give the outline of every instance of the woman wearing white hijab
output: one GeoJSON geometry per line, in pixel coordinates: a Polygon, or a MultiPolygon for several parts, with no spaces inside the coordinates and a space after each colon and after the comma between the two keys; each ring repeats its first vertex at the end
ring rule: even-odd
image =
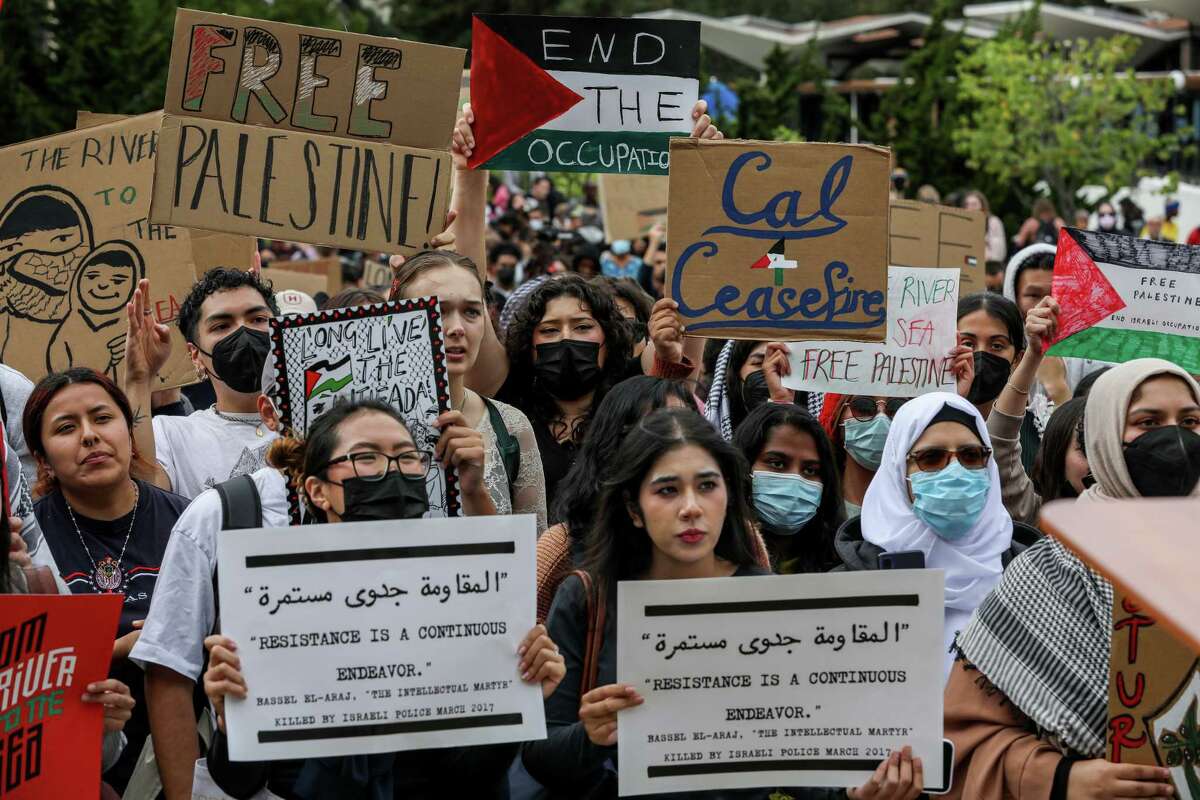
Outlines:
{"type": "Polygon", "coordinates": [[[887,552],[918,550],[924,553],[926,567],[945,571],[945,678],[954,660],[950,650],[956,633],[966,624],[974,610],[1000,579],[1012,541],[1014,524],[1002,504],[998,469],[993,459],[985,422],[972,404],[954,393],[929,393],[909,401],[894,415],[880,466],[864,497],[861,525],[863,540],[887,552]]]}

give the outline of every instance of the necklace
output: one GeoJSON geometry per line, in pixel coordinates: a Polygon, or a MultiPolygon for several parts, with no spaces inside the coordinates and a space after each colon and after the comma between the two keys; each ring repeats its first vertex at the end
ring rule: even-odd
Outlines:
{"type": "Polygon", "coordinates": [[[140,491],[135,481],[135,500],[130,525],[118,558],[114,561],[111,556],[107,556],[98,564],[93,557],[80,529],[70,504],[64,496],[63,500],[80,541],[93,567],[92,579],[93,584],[105,592],[111,592],[121,587],[124,581],[125,577],[120,566],[130,540],[136,519],[137,508],[140,497],[140,491]]]}
{"type": "Polygon", "coordinates": [[[260,416],[256,414],[252,415],[245,415],[233,414],[219,411],[214,403],[210,408],[218,418],[231,423],[254,426],[257,437],[262,438],[264,435],[262,428],[262,421],[260,416]]]}

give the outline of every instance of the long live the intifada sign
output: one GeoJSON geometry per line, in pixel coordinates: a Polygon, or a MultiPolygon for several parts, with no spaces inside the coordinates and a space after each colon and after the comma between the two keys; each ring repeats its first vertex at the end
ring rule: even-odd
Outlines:
{"type": "Polygon", "coordinates": [[[177,14],[151,217],[154,221],[273,238],[367,250],[414,253],[442,230],[449,201],[451,162],[448,148],[465,50],[181,9],[177,14]]]}
{"type": "Polygon", "coordinates": [[[1128,236],[1065,228],[1059,240],[1054,269],[1053,294],[1061,306],[1059,336],[1049,354],[1119,362],[1146,357],[1164,358],[1193,373],[1200,373],[1200,247],[1135,239],[1128,236]]]}
{"type": "Polygon", "coordinates": [[[476,14],[472,27],[471,101],[476,120],[476,145],[469,166],[503,169],[667,175],[669,160],[668,141],[671,136],[686,136],[692,129],[691,110],[698,97],[700,25],[694,21],[490,14],[476,14]]]}
{"type": "Polygon", "coordinates": [[[672,139],[668,215],[668,294],[677,302],[688,333],[710,337],[767,340],[828,339],[877,342],[885,339],[887,318],[888,190],[889,150],[871,146],[724,140],[672,139]]]}

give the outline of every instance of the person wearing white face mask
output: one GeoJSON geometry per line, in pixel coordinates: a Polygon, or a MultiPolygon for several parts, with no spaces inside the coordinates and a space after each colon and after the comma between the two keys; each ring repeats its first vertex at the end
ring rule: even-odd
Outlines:
{"type": "Polygon", "coordinates": [[[906,399],[867,395],[843,395],[826,393],[820,419],[833,444],[838,464],[846,519],[851,519],[860,515],[863,499],[880,463],[892,419],[906,399]]]}
{"type": "Polygon", "coordinates": [[[954,659],[949,650],[957,632],[965,626],[972,612],[998,582],[1005,566],[1035,538],[1037,533],[1023,526],[1014,547],[1014,524],[1002,505],[1000,480],[984,421],[972,404],[955,394],[930,393],[908,401],[894,417],[877,474],[867,491],[860,520],[851,520],[837,533],[836,546],[847,570],[877,569],[881,552],[921,551],[926,567],[945,571],[944,677],[948,676],[954,659]]]}
{"type": "Polygon", "coordinates": [[[776,574],[795,574],[828,571],[841,563],[834,548],[834,536],[844,517],[838,474],[832,446],[818,422],[803,409],[795,404],[768,402],[751,411],[736,431],[733,442],[751,466],[754,512],[776,574]]]}

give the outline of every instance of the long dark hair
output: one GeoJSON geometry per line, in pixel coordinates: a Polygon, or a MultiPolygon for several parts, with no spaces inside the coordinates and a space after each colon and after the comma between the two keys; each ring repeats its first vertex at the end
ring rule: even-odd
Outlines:
{"type": "Polygon", "coordinates": [[[647,532],[633,524],[629,509],[636,506],[642,481],[660,458],[677,448],[692,445],[707,451],[719,465],[726,488],[727,504],[723,527],[715,548],[715,555],[739,566],[756,564],[751,544],[752,532],[747,521],[751,520],[749,472],[742,454],[722,438],[708,422],[694,412],[680,409],[659,409],[641,420],[629,433],[610,463],[598,502],[598,513],[587,534],[584,566],[598,586],[614,600],[617,581],[637,578],[650,568],[654,546],[647,532]]]}
{"type": "Polygon", "coordinates": [[[605,336],[606,357],[601,379],[594,393],[591,407],[583,423],[574,427],[572,438],[576,444],[581,442],[595,409],[610,389],[626,377],[632,346],[630,328],[621,315],[610,292],[606,287],[595,285],[575,274],[547,280],[531,293],[528,300],[509,325],[505,341],[510,367],[510,383],[518,393],[516,405],[531,418],[550,426],[561,417],[561,412],[553,397],[536,385],[533,360],[534,355],[533,336],[550,302],[560,297],[572,297],[578,299],[600,326],[605,336]]]}
{"type": "Polygon", "coordinates": [[[1077,493],[1067,480],[1065,473],[1065,462],[1070,449],[1074,443],[1083,441],[1081,430],[1087,398],[1073,398],[1057,408],[1050,417],[1041,438],[1041,444],[1029,477],[1042,501],[1076,497],[1077,493]]]}
{"type": "Polygon", "coordinates": [[[735,341],[724,378],[726,382],[726,395],[728,399],[732,425],[735,432],[742,423],[748,413],[743,394],[744,382],[740,375],[741,370],[755,349],[763,343],[762,341],[746,340],[735,341]]]}
{"type": "Polygon", "coordinates": [[[58,480],[43,466],[46,454],[42,434],[42,425],[47,408],[58,393],[70,386],[80,384],[94,384],[102,388],[110,397],[122,415],[130,432],[131,442],[130,475],[143,480],[153,480],[155,468],[139,455],[133,441],[134,413],[126,395],[108,376],[88,367],[75,367],[64,371],[51,373],[38,382],[27,399],[22,419],[22,428],[29,452],[38,458],[38,476],[32,492],[38,497],[59,489],[58,480]]]}
{"type": "Polygon", "coordinates": [[[267,454],[267,463],[284,473],[292,487],[302,499],[308,512],[321,522],[327,522],[325,512],[312,503],[304,487],[305,480],[310,476],[322,476],[328,463],[338,446],[340,425],[350,418],[364,412],[376,412],[384,414],[398,422],[408,431],[409,427],[401,414],[395,407],[373,398],[354,401],[338,400],[311,424],[305,437],[281,437],[272,443],[267,454]]]}
{"type": "Polygon", "coordinates": [[[1011,300],[998,294],[990,292],[980,292],[967,295],[960,299],[956,320],[960,320],[971,313],[982,310],[989,316],[1003,324],[1009,337],[1015,348],[1014,361],[1026,348],[1024,326],[1018,306],[1011,300]]]}
{"type": "Polygon", "coordinates": [[[635,376],[622,381],[612,388],[597,407],[573,465],[558,486],[556,498],[552,511],[551,522],[565,523],[569,536],[573,533],[576,541],[582,540],[596,516],[600,482],[605,470],[627,434],[639,419],[656,410],[664,407],[672,396],[688,408],[694,408],[694,401],[682,383],[648,376],[635,376]]]}
{"type": "MultiPolygon", "coordinates": [[[[829,437],[818,421],[805,410],[794,404],[766,403],[753,410],[736,430],[733,441],[751,467],[761,454],[772,431],[780,426],[788,426],[810,435],[814,441],[820,463],[820,478],[823,486],[821,500],[816,515],[798,532],[789,536],[769,536],[767,543],[774,561],[798,559],[798,570],[802,572],[828,571],[840,563],[834,545],[835,535],[844,518],[844,513],[838,466],[829,437]]],[[[773,532],[760,524],[760,530],[769,535],[773,532]]]]}

